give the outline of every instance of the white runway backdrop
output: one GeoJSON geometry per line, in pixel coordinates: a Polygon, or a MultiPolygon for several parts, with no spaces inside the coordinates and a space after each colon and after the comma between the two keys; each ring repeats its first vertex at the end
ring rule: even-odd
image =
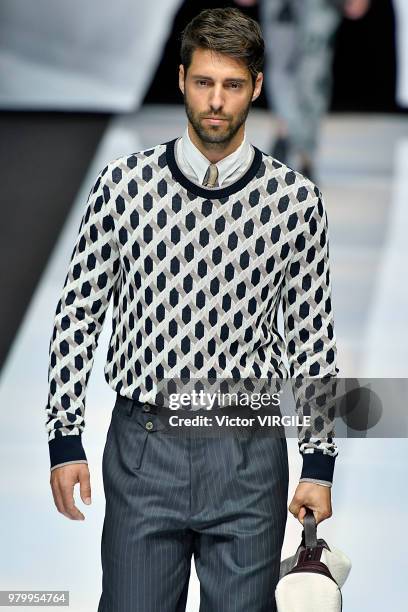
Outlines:
{"type": "Polygon", "coordinates": [[[73,0],[38,0],[31,2],[24,0],[2,0],[0,10],[0,105],[2,109],[125,112],[138,109],[159,61],[176,12],[183,0],[154,0],[146,3],[141,0],[73,0]]]}

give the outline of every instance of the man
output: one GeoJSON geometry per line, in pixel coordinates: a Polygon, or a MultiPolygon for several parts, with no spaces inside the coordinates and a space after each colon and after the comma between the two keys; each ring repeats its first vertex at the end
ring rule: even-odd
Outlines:
{"type": "Polygon", "coordinates": [[[342,14],[351,19],[359,19],[365,15],[370,6],[370,0],[235,0],[236,4],[243,6],[259,5],[259,14],[266,46],[267,60],[266,64],[267,74],[265,85],[269,103],[278,117],[277,136],[271,154],[313,180],[319,141],[321,121],[329,106],[332,87],[332,64],[335,34],[341,22],[342,14]]]}
{"type": "MultiPolygon", "coordinates": [[[[111,161],[100,173],[90,194],[57,311],[50,350],[48,421],[52,489],[57,509],[72,520],[85,519],[73,500],[73,486],[79,482],[83,503],[91,498],[90,476],[82,443],[85,392],[98,339],[112,292],[114,296],[113,326],[104,377],[118,394],[102,459],[106,507],[102,539],[103,590],[98,612],[153,611],[167,612],[185,610],[192,553],[201,587],[201,611],[272,611],[287,516],[288,464],[286,438],[269,436],[182,437],[165,435],[169,428],[159,418],[158,388],[160,380],[244,377],[257,379],[288,376],[282,357],[286,350],[291,377],[336,376],[336,343],[331,306],[326,213],[320,191],[311,182],[250,144],[245,135],[245,120],[262,87],[263,42],[259,26],[236,8],[204,10],[183,31],[179,82],[189,122],[181,138],[111,161]],[[283,304],[286,344],[276,328],[276,312],[281,297],[283,304]]],[[[309,434],[298,439],[303,459],[302,475],[288,510],[302,523],[306,507],[313,509],[317,523],[331,516],[331,485],[337,449],[330,435],[317,439],[309,434]]]]}

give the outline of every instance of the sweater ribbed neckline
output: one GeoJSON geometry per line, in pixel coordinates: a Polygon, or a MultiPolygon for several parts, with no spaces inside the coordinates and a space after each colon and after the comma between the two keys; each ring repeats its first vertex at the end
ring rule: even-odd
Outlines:
{"type": "Polygon", "coordinates": [[[236,181],[224,187],[216,189],[213,188],[209,189],[196,184],[187,178],[182,172],[177,164],[175,156],[175,147],[176,139],[166,142],[166,160],[172,175],[173,179],[179,183],[189,191],[200,197],[208,199],[220,199],[225,198],[245,188],[250,181],[254,178],[257,173],[262,161],[262,151],[253,145],[254,151],[254,156],[251,164],[243,175],[236,181]]]}

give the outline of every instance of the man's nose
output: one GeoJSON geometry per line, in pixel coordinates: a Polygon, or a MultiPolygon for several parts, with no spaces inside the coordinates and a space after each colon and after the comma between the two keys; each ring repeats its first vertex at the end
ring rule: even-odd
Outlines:
{"type": "Polygon", "coordinates": [[[219,111],[222,107],[224,103],[224,100],[222,88],[220,87],[215,86],[212,91],[210,97],[210,106],[213,111],[219,111]]]}

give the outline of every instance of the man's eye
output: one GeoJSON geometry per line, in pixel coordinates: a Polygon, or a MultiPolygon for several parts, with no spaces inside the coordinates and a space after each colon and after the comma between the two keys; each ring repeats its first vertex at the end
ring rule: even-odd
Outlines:
{"type": "Polygon", "coordinates": [[[201,85],[206,85],[207,83],[207,81],[203,80],[199,80],[198,83],[201,87],[201,85]]]}
{"type": "Polygon", "coordinates": [[[239,89],[241,86],[241,84],[236,82],[232,82],[231,84],[230,82],[230,87],[234,89],[239,89]]]}

